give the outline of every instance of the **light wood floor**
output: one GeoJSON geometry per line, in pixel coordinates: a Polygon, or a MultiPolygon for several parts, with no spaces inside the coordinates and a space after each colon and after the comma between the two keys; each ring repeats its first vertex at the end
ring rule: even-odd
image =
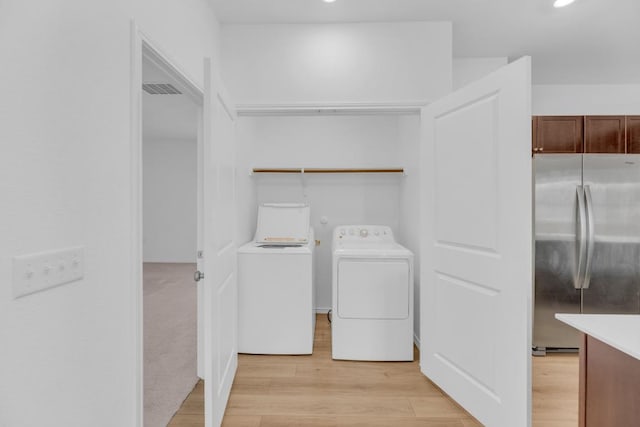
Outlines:
{"type": "MultiPolygon", "coordinates": [[[[332,361],[331,355],[330,327],[324,314],[317,317],[314,354],[310,356],[262,356],[240,355],[238,369],[223,423],[224,427],[305,427],[309,426],[326,427],[419,427],[469,427],[481,425],[419,372],[417,350],[414,363],[332,361]]],[[[578,375],[578,355],[551,355],[544,358],[533,358],[533,427],[577,427],[578,375]]],[[[204,423],[204,385],[200,381],[171,422],[168,427],[201,427],[204,423]]]]}

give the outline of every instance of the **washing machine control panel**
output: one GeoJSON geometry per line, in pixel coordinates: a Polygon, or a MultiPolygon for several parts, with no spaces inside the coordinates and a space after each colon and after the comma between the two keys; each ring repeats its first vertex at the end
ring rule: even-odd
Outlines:
{"type": "Polygon", "coordinates": [[[343,241],[351,241],[355,242],[359,241],[364,242],[394,242],[393,232],[390,227],[377,225],[346,225],[337,227],[334,232],[334,240],[343,241]]]}

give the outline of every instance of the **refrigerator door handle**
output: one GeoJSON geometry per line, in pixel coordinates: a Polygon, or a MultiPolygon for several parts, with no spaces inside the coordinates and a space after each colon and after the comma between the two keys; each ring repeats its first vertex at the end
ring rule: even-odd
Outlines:
{"type": "Polygon", "coordinates": [[[591,276],[591,268],[595,243],[594,228],[593,205],[591,193],[589,185],[585,185],[584,190],[586,205],[587,227],[587,246],[586,253],[587,255],[582,288],[587,290],[589,287],[591,276]]]}
{"type": "Polygon", "coordinates": [[[583,286],[584,270],[587,253],[587,221],[585,203],[585,192],[582,186],[576,186],[577,212],[577,228],[576,232],[577,244],[577,266],[576,275],[574,278],[574,289],[581,289],[583,286]]]}

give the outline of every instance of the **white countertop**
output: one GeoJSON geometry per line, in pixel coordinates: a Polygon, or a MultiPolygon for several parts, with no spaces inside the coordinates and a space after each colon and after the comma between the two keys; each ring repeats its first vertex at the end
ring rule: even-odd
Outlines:
{"type": "Polygon", "coordinates": [[[639,360],[640,360],[640,315],[589,314],[563,314],[559,313],[554,316],[559,320],[625,353],[639,360]]]}

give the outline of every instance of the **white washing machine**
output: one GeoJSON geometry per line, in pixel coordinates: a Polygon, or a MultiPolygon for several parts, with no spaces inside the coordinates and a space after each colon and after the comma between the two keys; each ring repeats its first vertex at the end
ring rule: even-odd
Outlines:
{"type": "Polygon", "coordinates": [[[239,353],[262,354],[312,354],[315,325],[315,298],[313,261],[315,243],[313,230],[310,226],[310,210],[307,204],[264,204],[259,206],[256,234],[254,240],[238,248],[238,301],[239,307],[238,330],[238,349],[239,353]]]}
{"type": "Polygon", "coordinates": [[[333,252],[332,307],[332,359],[382,361],[413,361],[413,253],[395,241],[391,228],[386,226],[352,225],[338,227],[334,230],[332,247],[333,252]]]}

